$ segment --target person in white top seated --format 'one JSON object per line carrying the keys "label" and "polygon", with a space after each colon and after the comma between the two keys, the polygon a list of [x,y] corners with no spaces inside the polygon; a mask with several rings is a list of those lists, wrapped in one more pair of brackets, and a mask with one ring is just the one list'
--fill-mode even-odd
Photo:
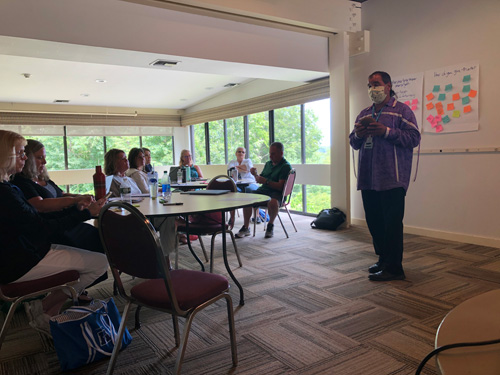
{"label": "person in white top seated", "polygon": [[149,193],[148,178],[147,174],[143,171],[145,164],[145,154],[142,148],[133,148],[129,151],[128,158],[130,168],[126,172],[126,176],[135,181],[135,182],[142,193]]}
{"label": "person in white top seated", "polygon": [[[232,160],[228,165],[227,169],[230,171],[235,168],[238,172],[238,180],[244,180],[245,182],[249,182],[249,186],[245,187],[245,192],[251,192],[257,190],[259,186],[256,183],[255,177],[250,173],[250,169],[254,166],[250,159],[245,159],[246,151],[244,147],[238,147],[235,154],[236,156],[236,160]],[[242,192],[242,189],[238,187],[238,191]]]}
{"label": "person in white top seated", "polygon": [[[105,154],[104,163],[104,173],[108,176],[113,174],[113,180],[110,189],[113,197],[120,197],[120,186],[126,176],[126,172],[129,168],[129,163],[126,155],[124,151],[117,149],[111,149]],[[129,178],[128,179],[131,186],[131,194],[141,194],[142,192],[133,179]]]}

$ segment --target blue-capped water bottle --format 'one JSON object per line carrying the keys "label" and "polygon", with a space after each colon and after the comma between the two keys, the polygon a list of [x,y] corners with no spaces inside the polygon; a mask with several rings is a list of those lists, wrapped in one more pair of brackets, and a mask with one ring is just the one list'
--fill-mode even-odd
{"label": "blue-capped water bottle", "polygon": [[161,181],[162,185],[162,195],[167,202],[170,200],[171,194],[171,183],[168,171],[164,171],[164,173]]}

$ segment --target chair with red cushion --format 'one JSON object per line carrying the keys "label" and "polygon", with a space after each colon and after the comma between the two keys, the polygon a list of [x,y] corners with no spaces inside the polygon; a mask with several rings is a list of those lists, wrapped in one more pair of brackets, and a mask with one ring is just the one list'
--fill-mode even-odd
{"label": "chair with red cushion", "polygon": [[[170,314],[173,318],[175,345],[179,346],[174,372],[179,375],[193,318],[199,311],[221,299],[226,299],[233,366],[237,365],[236,341],[232,300],[228,292],[229,286],[228,280],[221,275],[189,270],[170,270],[170,259],[164,255],[158,236],[150,221],[131,205],[123,202],[111,202],[102,208],[99,217],[99,230],[111,270],[118,288],[119,293],[126,301],[116,343],[121,343],[128,315],[132,304],[137,305],[136,316],[136,327],[140,327],[139,320],[140,307],[144,306]],[[120,275],[129,275],[145,280],[126,290],[123,283]],[[112,373],[121,345],[116,345],[109,363],[107,375]],[[186,319],[184,330],[180,341],[179,333],[178,316]]]}
{"label": "chair with red cushion", "polygon": [[[204,246],[202,236],[207,235],[211,235],[210,266],[210,272],[213,272],[213,264],[215,237],[222,232],[223,220],[226,227],[226,232],[230,235],[238,262],[238,263],[241,268],[242,264],[232,229],[234,222],[234,209],[231,213],[231,219],[229,223],[222,219],[222,213],[218,213],[203,214],[199,215],[201,219],[197,221],[190,222],[188,226],[184,224],[178,225],[177,232],[189,232],[190,235],[198,235],[199,240],[203,250]],[[228,190],[232,192],[236,192],[237,188],[233,180],[225,175],[218,175],[210,180],[209,184],[207,186],[207,190]],[[188,240],[191,252],[193,252],[190,241]],[[177,257],[176,259],[176,266],[177,264]]]}
{"label": "chair with red cushion", "polygon": [[[289,210],[288,207],[290,204],[294,185],[296,176],[296,170],[292,168],[289,173],[286,181],[283,188],[282,197],[279,203],[279,207],[285,209],[296,232],[298,231],[294,223]],[[254,216],[254,225],[253,236],[255,236],[257,219],[256,221],[257,214],[259,207],[265,207],[265,217],[267,217],[267,202],[266,204],[254,207],[253,218]],[[287,238],[289,237],[278,211],[278,218],[284,231]],[[264,231],[266,230],[267,223],[265,219]]]}
{"label": "chair with red cushion", "polygon": [[71,294],[74,305],[78,304],[78,298],[75,289],[71,286],[79,281],[79,272],[75,270],[68,270],[49,276],[28,281],[5,284],[0,284],[0,300],[4,301],[11,304],[1,329],[0,336],[0,349],[5,338],[7,331],[9,325],[17,308],[23,301],[34,298],[58,290],[68,290]]}

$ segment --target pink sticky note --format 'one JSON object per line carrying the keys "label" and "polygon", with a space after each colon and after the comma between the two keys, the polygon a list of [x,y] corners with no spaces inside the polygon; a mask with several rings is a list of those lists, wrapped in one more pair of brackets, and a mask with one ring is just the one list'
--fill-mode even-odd
{"label": "pink sticky note", "polygon": [[411,106],[411,108],[413,111],[417,110],[417,105],[415,104]]}
{"label": "pink sticky note", "polygon": [[427,110],[430,110],[434,108],[434,104],[431,102],[429,103],[427,103],[426,106]]}
{"label": "pink sticky note", "polygon": [[433,115],[429,115],[426,119],[429,123],[432,123],[433,119],[434,121],[434,117]]}
{"label": "pink sticky note", "polygon": [[429,100],[429,101],[433,99],[434,97],[435,96],[431,93],[428,93],[430,94],[426,95],[427,100]]}
{"label": "pink sticky note", "polygon": [[411,103],[414,104],[418,104],[418,99],[415,98],[414,100],[413,98]]}
{"label": "pink sticky note", "polygon": [[475,90],[470,90],[468,96],[472,98],[473,98],[477,95],[477,91]]}
{"label": "pink sticky note", "polygon": [[435,118],[436,121],[438,122],[442,120],[442,116],[441,115],[437,115]]}
{"label": "pink sticky note", "polygon": [[431,123],[431,127],[434,128],[439,125],[438,124],[438,123],[435,118],[434,119]]}
{"label": "pink sticky note", "polygon": [[447,110],[450,111],[454,110],[454,108],[455,108],[453,103],[449,103],[447,106]]}
{"label": "pink sticky note", "polygon": [[409,106],[410,105],[410,101],[408,100],[403,103]]}
{"label": "pink sticky note", "polygon": [[435,127],[436,132],[438,133],[443,131],[444,130],[442,125],[439,125]]}

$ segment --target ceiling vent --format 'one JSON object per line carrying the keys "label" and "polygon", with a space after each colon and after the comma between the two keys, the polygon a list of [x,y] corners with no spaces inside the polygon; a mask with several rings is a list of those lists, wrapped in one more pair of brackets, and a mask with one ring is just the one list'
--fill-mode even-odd
{"label": "ceiling vent", "polygon": [[238,86],[240,84],[236,83],[229,83],[225,85],[223,86],[227,88]]}
{"label": "ceiling vent", "polygon": [[149,64],[150,66],[165,67],[173,67],[180,63],[180,61],[166,60],[156,60]]}
{"label": "ceiling vent", "polygon": [[58,99],[60,100],[54,100],[53,103],[69,103],[69,100],[64,100]]}

